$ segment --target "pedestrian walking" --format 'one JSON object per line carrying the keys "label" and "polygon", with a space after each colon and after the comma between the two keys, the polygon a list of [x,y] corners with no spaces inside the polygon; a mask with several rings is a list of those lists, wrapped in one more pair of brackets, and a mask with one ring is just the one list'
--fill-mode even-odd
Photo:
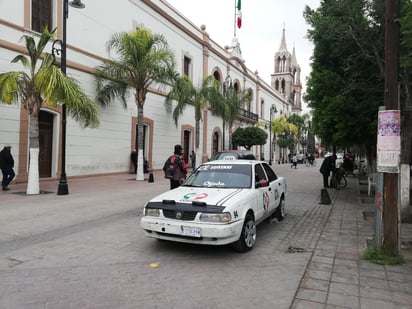
{"label": "pedestrian walking", "polygon": [[2,183],[2,190],[6,191],[10,189],[8,186],[10,182],[14,179],[15,175],[15,173],[13,169],[14,167],[14,161],[13,157],[11,153],[11,147],[10,145],[6,145],[0,153],[0,168],[2,172],[3,176]]}
{"label": "pedestrian walking", "polygon": [[167,159],[164,165],[163,170],[165,174],[165,178],[170,178],[170,190],[179,187],[183,182],[186,177],[187,171],[186,163],[182,154],[182,146],[178,144],[174,146],[174,154]]}
{"label": "pedestrian walking", "polygon": [[296,169],[297,167],[297,163],[298,161],[297,156],[295,153],[292,158],[292,163],[291,168],[295,167],[294,168]]}
{"label": "pedestrian walking", "polygon": [[193,149],[190,155],[192,169],[195,169],[196,163],[196,155],[194,151]]}
{"label": "pedestrian walking", "polygon": [[334,169],[335,165],[336,156],[334,153],[333,155],[326,157],[322,163],[319,171],[323,176],[323,184],[324,188],[329,188],[329,177],[332,170]]}

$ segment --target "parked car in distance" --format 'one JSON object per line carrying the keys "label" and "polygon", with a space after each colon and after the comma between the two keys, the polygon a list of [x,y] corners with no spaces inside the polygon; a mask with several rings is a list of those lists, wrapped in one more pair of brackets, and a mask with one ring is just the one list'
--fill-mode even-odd
{"label": "parked car in distance", "polygon": [[255,155],[251,152],[247,150],[222,150],[224,151],[217,152],[213,155],[210,157],[209,161],[219,160],[227,158],[230,159],[241,159],[252,160],[256,160]]}
{"label": "parked car in distance", "polygon": [[245,252],[253,248],[257,238],[256,225],[269,218],[281,221],[285,215],[286,183],[284,177],[278,177],[270,166],[265,162],[253,160],[233,160],[216,160],[202,164],[193,172],[189,176],[181,186],[154,197],[145,205],[141,222],[141,226],[148,237],[165,240],[188,243],[210,245],[223,245],[232,244],[235,249],[240,252]]}

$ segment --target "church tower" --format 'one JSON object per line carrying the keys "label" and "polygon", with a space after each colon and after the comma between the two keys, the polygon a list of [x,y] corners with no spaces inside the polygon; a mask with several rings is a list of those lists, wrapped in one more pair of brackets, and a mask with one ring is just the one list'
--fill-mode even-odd
{"label": "church tower", "polygon": [[271,76],[271,86],[282,94],[289,103],[290,104],[292,113],[300,113],[302,109],[301,102],[301,96],[302,86],[300,78],[301,69],[297,62],[295,47],[292,54],[287,50],[285,35],[285,29],[283,29],[283,33],[279,50],[275,55],[274,62],[274,72]]}

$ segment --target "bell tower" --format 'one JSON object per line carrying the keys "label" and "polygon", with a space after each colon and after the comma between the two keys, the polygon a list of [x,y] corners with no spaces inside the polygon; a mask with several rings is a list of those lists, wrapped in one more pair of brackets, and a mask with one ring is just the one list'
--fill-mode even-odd
{"label": "bell tower", "polygon": [[283,30],[280,47],[274,58],[274,72],[271,76],[271,86],[276,90],[282,94],[289,103],[292,113],[300,113],[302,109],[301,104],[301,95],[302,87],[300,77],[301,69],[297,62],[295,47],[291,55],[287,48],[284,28]]}

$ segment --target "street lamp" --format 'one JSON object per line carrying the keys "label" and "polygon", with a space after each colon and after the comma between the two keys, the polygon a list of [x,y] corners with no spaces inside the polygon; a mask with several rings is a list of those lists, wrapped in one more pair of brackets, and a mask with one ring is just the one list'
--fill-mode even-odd
{"label": "street lamp", "polygon": [[[62,136],[61,159],[61,174],[59,182],[58,187],[57,195],[68,195],[68,187],[65,168],[66,166],[66,106],[64,103],[62,106]],[[66,75],[66,24],[68,16],[68,7],[69,3],[68,0],[63,0],[63,17],[62,36],[62,40],[57,40],[53,42],[52,48],[52,52],[53,56],[61,54],[61,70],[64,75]],[[86,6],[79,0],[74,0],[70,2],[70,6],[81,9]],[[56,43],[60,44],[60,49],[56,48],[55,45]]]}
{"label": "street lamp", "polygon": [[[232,80],[229,74],[225,79],[223,87],[223,92],[226,99],[229,99],[232,94],[231,92],[233,89]],[[226,115],[223,115],[223,127],[222,140],[223,146],[222,150],[225,149],[225,129],[226,131],[225,125],[225,121]]]}
{"label": "street lamp", "polygon": [[286,141],[287,135],[286,131],[283,131],[282,134],[282,146],[283,150],[282,159],[282,164],[286,163],[285,162],[286,150]]}
{"label": "street lamp", "polygon": [[272,119],[273,113],[277,113],[276,105],[272,104],[270,110],[270,119],[269,130],[270,148],[269,161],[269,165],[272,165],[273,153],[272,149],[273,145],[272,136]]}

